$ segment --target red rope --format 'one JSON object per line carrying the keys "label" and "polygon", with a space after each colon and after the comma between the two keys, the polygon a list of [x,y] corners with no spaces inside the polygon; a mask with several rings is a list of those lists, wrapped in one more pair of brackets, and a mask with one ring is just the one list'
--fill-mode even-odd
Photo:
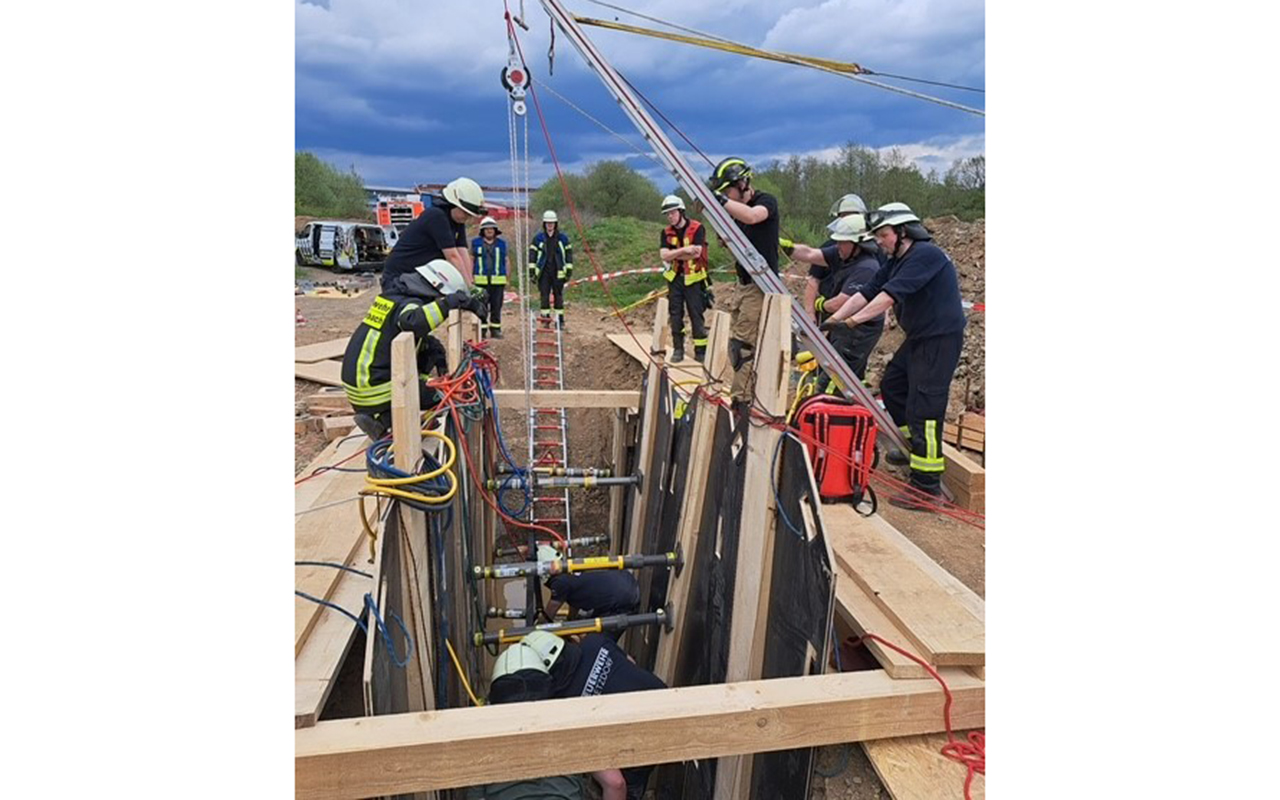
{"label": "red rope", "polygon": [[871,632],[866,632],[861,638],[849,639],[856,646],[869,639],[888,647],[922,666],[942,687],[945,699],[943,712],[945,730],[948,741],[940,750],[943,756],[966,767],[967,771],[964,787],[965,799],[972,800],[970,791],[974,773],[985,775],[985,734],[980,731],[972,731],[968,734],[966,742],[956,739],[952,727],[951,719],[952,695],[944,679],[931,665],[900,647]]}

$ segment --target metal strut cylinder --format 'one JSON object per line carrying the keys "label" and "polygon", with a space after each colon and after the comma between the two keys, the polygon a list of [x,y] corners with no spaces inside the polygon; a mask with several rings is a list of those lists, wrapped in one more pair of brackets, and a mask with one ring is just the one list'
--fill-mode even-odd
{"label": "metal strut cylinder", "polygon": [[[567,543],[569,547],[587,547],[597,545],[608,545],[610,540],[608,535],[601,534],[570,539]],[[496,548],[493,557],[498,558],[527,555],[529,551],[527,546],[523,546]],[[558,550],[563,550],[564,546],[557,539],[548,542],[538,541],[539,544],[548,544]]]}
{"label": "metal strut cylinder", "polygon": [[[618,486],[638,484],[639,480],[638,476],[610,477],[596,477],[592,476],[574,477],[555,477],[534,474],[529,482],[533,488],[590,488],[600,486]],[[504,488],[505,481],[490,479],[485,482],[486,488],[493,490]]]}
{"label": "metal strut cylinder", "polygon": [[563,558],[553,561],[530,561],[493,565],[476,565],[473,569],[473,580],[518,578],[533,575],[543,578],[558,574],[574,574],[596,570],[611,569],[615,570],[628,569],[676,567],[678,575],[683,566],[683,555],[678,547],[676,551],[653,555],[639,554],[577,558]]}
{"label": "metal strut cylinder", "polygon": [[[486,611],[486,617],[491,618],[516,619],[525,619],[527,616],[527,609],[514,608],[502,609],[491,606]],[[556,617],[567,617],[569,610],[567,606],[562,606],[557,612]]]}
{"label": "metal strut cylinder", "polygon": [[621,631],[628,628],[646,625],[662,625],[667,632],[672,632],[674,620],[671,608],[667,606],[654,612],[628,615],[617,615],[581,620],[548,623],[501,630],[494,632],[476,632],[473,636],[473,645],[480,646],[495,644],[503,645],[516,643],[526,635],[536,630],[554,633],[562,636]]}
{"label": "metal strut cylinder", "polygon": [[[540,467],[534,466],[527,471],[540,475],[571,477],[593,477],[604,478],[613,476],[611,469],[546,467]],[[499,475],[515,474],[515,470],[508,465],[502,463],[496,470]]]}

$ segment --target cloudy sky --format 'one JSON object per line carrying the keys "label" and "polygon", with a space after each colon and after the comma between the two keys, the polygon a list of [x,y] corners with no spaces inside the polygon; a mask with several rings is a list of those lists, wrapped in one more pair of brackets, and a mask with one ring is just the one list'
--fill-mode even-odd
{"label": "cloudy sky", "polygon": [[[492,186],[511,184],[506,94],[498,79],[509,54],[502,0],[296,0],[296,145],[344,169],[353,165],[368,184],[402,186],[468,176]],[[738,154],[756,165],[791,155],[829,154],[846,141],[881,149],[896,147],[924,169],[944,170],[955,160],[984,152],[984,118],[854,82],[832,74],[598,28],[585,29],[616,68],[713,159]],[[858,63],[872,70],[981,88],[986,86],[983,0],[645,0],[609,0],[614,4],[752,46]],[[538,0],[524,0],[528,32],[517,29],[536,87],[546,84],[637,146],[643,140],[563,34],[556,37],[554,72],[548,75],[549,21]],[[576,171],[600,159],[621,159],[654,178],[663,191],[675,188],[671,176],[545,90],[539,97],[562,165]],[[535,187],[554,172],[530,102],[530,179]],[[655,24],[585,0],[565,0],[572,13],[649,27]],[[983,109],[984,94],[884,79],[879,80]],[[699,170],[706,164],[689,150]],[[508,0],[518,15],[521,0]]]}

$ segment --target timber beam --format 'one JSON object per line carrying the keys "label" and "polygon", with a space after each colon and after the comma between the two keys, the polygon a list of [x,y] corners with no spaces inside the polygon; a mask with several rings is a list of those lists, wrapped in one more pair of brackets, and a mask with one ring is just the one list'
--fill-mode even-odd
{"label": "timber beam", "polygon": [[[942,731],[944,692],[934,680],[893,680],[881,670],[654,690],[643,695],[621,694],[538,701],[539,705],[488,706],[318,722],[314,727],[295,731],[295,796],[301,800],[382,796],[508,780],[809,747]],[[956,729],[984,728],[985,684],[965,671],[942,670],[953,697],[952,722]]]}

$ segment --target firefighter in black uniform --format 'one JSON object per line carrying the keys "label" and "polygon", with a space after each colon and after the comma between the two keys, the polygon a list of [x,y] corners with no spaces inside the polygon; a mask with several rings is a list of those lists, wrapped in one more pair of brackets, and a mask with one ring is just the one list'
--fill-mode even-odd
{"label": "firefighter in black uniform", "polygon": [[563,296],[565,281],[571,277],[573,266],[573,249],[568,237],[558,229],[558,216],[554,210],[547,210],[543,215],[543,229],[536,234],[529,246],[528,267],[530,279],[537,281],[540,294],[540,316],[543,322],[549,324],[551,316],[551,298],[553,294],[556,319],[561,330],[565,325]]}
{"label": "firefighter in black uniform", "polygon": [[[522,638],[518,646],[529,647],[537,654],[549,671],[552,683],[551,697],[559,698],[611,694],[668,688],[665,683],[654,674],[636,665],[611,637],[598,633],[586,634],[579,643],[545,631],[533,631]],[[640,800],[643,796],[653,765],[623,769],[628,800]]]}
{"label": "firefighter in black uniform", "polygon": [[[567,603],[570,608],[570,618],[590,618],[637,613],[640,595],[638,581],[630,570],[591,570],[579,573],[555,573],[544,579],[544,583],[551,593],[551,600],[546,604],[545,611],[549,621],[553,621],[561,605]],[[539,545],[538,560],[543,562],[560,561],[560,552],[547,545]],[[624,630],[608,632],[615,641],[619,640]]]}
{"label": "firefighter in black uniform", "polygon": [[707,339],[704,312],[708,305],[708,284],[706,235],[704,227],[697,221],[686,218],[684,201],[676,195],[668,195],[663,201],[661,209],[669,223],[660,236],[660,258],[667,267],[662,275],[668,283],[669,317],[673,340],[672,362],[684,361],[684,313],[687,306],[691,326],[695,360],[704,361]]}
{"label": "firefighter in black uniform", "polygon": [[453,265],[442,259],[437,259],[397,278],[394,290],[386,290],[375,299],[367,315],[352,335],[344,355],[341,374],[344,390],[355,411],[354,421],[373,441],[382,438],[390,430],[391,384],[391,348],[393,339],[402,331],[412,331],[416,342],[421,408],[428,409],[438,402],[436,390],[426,386],[431,370],[445,366],[445,350],[430,333],[446,319],[449,312],[456,309],[467,310],[485,320],[487,313],[483,299],[469,293],[465,282]]}
{"label": "firefighter in black uniform", "polygon": [[[833,245],[817,249],[799,243],[793,245],[792,258],[811,265],[810,276],[820,275],[814,309],[819,321],[838,310],[848,299],[874,278],[881,266],[880,253],[860,213],[837,218],[829,228]],[[869,357],[884,331],[885,320],[883,316],[852,328],[840,326],[828,332],[828,338],[859,380],[864,379]]]}
{"label": "firefighter in black uniform", "polygon": [[465,236],[465,224],[471,218],[483,216],[485,212],[485,202],[482,188],[473,180],[463,177],[450,182],[436,198],[401,232],[397,242],[383,265],[381,285],[384,292],[398,292],[397,282],[420,266],[436,259],[445,259],[463,276],[472,276],[473,267]]}
{"label": "firefighter in black uniform", "polygon": [[[864,323],[880,318],[891,305],[906,337],[881,378],[881,394],[886,409],[903,431],[912,449],[908,460],[890,451],[885,458],[893,463],[909,462],[912,487],[929,495],[940,496],[942,474],[945,468],[941,438],[951,382],[961,354],[966,317],[962,306],[956,269],[947,254],[932,242],[929,232],[906,204],[897,202],[880,207],[872,216],[871,229],[888,260],[871,281],[852,296],[823,326]],[[889,499],[893,505],[914,510],[929,508],[909,494],[903,493]]]}
{"label": "firefighter in black uniform", "polygon": [[[489,704],[518,703],[552,698],[552,678],[542,655],[521,641],[501,653],[496,660],[493,668],[488,698]],[[495,783],[469,789],[465,800],[584,800],[588,796],[584,782],[579,774]],[[618,769],[605,769],[593,773],[593,777],[600,786],[603,800],[626,800],[626,781]]]}

